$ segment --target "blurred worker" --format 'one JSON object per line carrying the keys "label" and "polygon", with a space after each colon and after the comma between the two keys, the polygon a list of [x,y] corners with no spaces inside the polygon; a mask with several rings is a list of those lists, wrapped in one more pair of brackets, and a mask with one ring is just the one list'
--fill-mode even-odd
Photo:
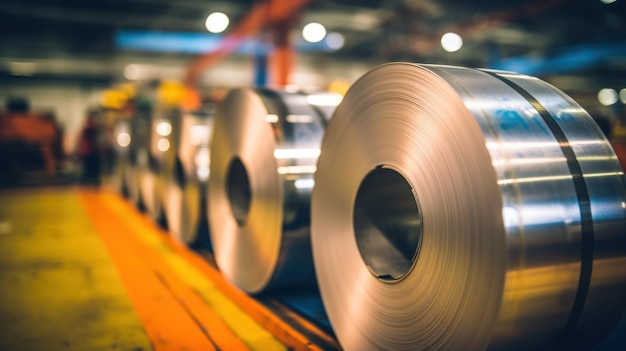
{"label": "blurred worker", "polygon": [[81,184],[88,184],[96,186],[100,186],[100,175],[101,153],[99,145],[100,136],[97,121],[97,113],[91,109],[88,113],[87,120],[79,137],[78,144],[78,155],[80,159],[82,168],[81,178],[80,180]]}

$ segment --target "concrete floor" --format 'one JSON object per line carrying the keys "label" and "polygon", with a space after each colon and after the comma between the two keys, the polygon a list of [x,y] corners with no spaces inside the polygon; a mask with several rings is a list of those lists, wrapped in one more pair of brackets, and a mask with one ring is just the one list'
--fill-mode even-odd
{"label": "concrete floor", "polygon": [[151,344],[103,245],[95,229],[83,209],[75,192],[66,190],[40,189],[3,193],[0,208],[1,235],[0,244],[0,350],[108,350],[112,349],[133,350],[151,350]]}
{"label": "concrete floor", "polygon": [[213,267],[200,257],[170,240],[159,228],[120,197],[110,192],[65,187],[4,190],[0,193],[0,350],[278,350],[297,349],[320,350],[302,335],[264,310],[262,306],[228,284]]}

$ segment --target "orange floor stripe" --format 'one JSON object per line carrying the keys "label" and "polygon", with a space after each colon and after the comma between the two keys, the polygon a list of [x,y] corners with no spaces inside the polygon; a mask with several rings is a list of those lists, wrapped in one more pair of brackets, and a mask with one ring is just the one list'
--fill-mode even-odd
{"label": "orange floor stripe", "polygon": [[[208,277],[215,285],[227,295],[248,314],[262,325],[268,330],[279,340],[293,350],[306,350],[323,351],[320,347],[310,342],[307,337],[276,316],[267,308],[242,291],[236,288],[222,276],[220,272],[210,264],[206,259],[195,252],[183,247],[165,232],[161,230],[159,234],[164,241],[168,243],[171,248],[176,251],[195,267]],[[326,340],[329,344],[333,344],[339,347],[335,340],[327,336],[315,326],[300,317],[294,315],[293,318],[298,319],[313,333]],[[125,206],[127,211],[132,212],[137,211],[129,203],[120,199],[120,206]],[[147,216],[142,216],[142,220],[146,226],[154,226],[154,224]]]}
{"label": "orange floor stripe", "polygon": [[164,262],[160,261],[158,257],[154,257],[159,253],[145,249],[147,247],[135,244],[135,249],[140,252],[141,256],[148,259],[158,271],[162,280],[191,318],[195,320],[197,325],[205,333],[206,333],[217,347],[222,350],[248,350],[248,347],[238,338],[233,333],[224,323],[221,319],[206,303],[198,294],[187,286],[174,272],[167,268]]}
{"label": "orange floor stripe", "polygon": [[[192,252],[182,252],[193,265],[205,274],[223,291],[245,311],[252,317],[260,323],[275,336],[279,340],[294,350],[307,350],[322,351],[323,349],[309,341],[307,337],[302,334],[276,316],[268,309],[260,303],[253,299],[245,293],[232,286],[230,282],[226,281],[219,271],[207,264],[205,259]],[[303,324],[308,324],[311,330],[318,328],[307,322],[303,322]],[[329,339],[328,343],[335,343],[337,342]],[[322,332],[318,332],[317,335],[322,335]]]}
{"label": "orange floor stripe", "polygon": [[[222,276],[220,272],[208,264],[205,259],[192,252],[181,252],[193,265],[205,274],[223,291],[245,311],[265,327],[281,341],[294,350],[308,350],[323,351],[320,347],[310,342],[307,337],[302,334],[276,316],[263,305],[252,298],[242,291],[236,288]],[[316,328],[310,324],[311,329]],[[328,343],[334,343],[332,340]]]}
{"label": "orange floor stripe", "polygon": [[106,207],[99,204],[99,194],[90,192],[81,192],[82,203],[109,252],[124,284],[155,351],[184,350],[214,350],[218,349],[206,332],[173,295],[170,287],[165,284],[163,276],[169,274],[162,271],[156,271],[137,255],[136,249],[129,244],[132,234],[122,221],[111,221],[112,213]]}
{"label": "orange floor stripe", "polygon": [[[226,350],[247,350],[248,348],[231,330],[223,321],[216,312],[212,310],[200,296],[181,279],[177,275],[164,261],[160,253],[155,251],[138,241],[134,235],[125,235],[124,238],[131,246],[135,252],[151,266],[162,282],[172,293],[175,298],[187,312],[191,318],[195,320],[197,325],[205,332],[219,349]],[[117,201],[113,205],[123,207],[133,214],[137,212],[127,202]],[[145,221],[145,227],[157,231],[159,230],[152,221],[145,216],[141,216],[142,220]],[[102,201],[100,197],[98,201]]]}

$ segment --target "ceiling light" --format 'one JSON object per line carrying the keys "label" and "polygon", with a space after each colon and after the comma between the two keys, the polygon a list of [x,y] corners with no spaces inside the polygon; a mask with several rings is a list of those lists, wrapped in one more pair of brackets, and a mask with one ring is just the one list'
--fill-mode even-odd
{"label": "ceiling light", "polygon": [[455,52],[459,50],[462,46],[463,45],[463,41],[460,35],[456,33],[450,32],[444,34],[441,38],[441,45],[444,50],[448,52]]}
{"label": "ceiling light", "polygon": [[207,18],[205,22],[206,29],[212,33],[220,33],[224,31],[228,27],[229,23],[229,19],[227,15],[223,13],[219,12],[212,12]]}
{"label": "ceiling light", "polygon": [[626,88],[624,88],[620,90],[619,95],[620,101],[624,104],[626,104]]}
{"label": "ceiling light", "polygon": [[603,3],[606,4],[610,4],[617,1],[618,0],[599,0]]}
{"label": "ceiling light", "polygon": [[302,33],[303,38],[307,41],[312,43],[319,42],[325,38],[326,34],[326,30],[324,26],[318,23],[312,22],[304,26]]}
{"label": "ceiling light", "polygon": [[141,66],[137,64],[130,64],[125,67],[124,72],[124,77],[129,80],[139,80],[143,74],[143,70]]}
{"label": "ceiling light", "polygon": [[333,33],[329,33],[327,37],[326,38],[326,43],[328,47],[332,50],[337,50],[343,47],[345,40],[344,36],[340,33],[334,32]]}
{"label": "ceiling light", "polygon": [[609,106],[612,105],[618,101],[618,96],[617,92],[613,89],[609,88],[604,88],[599,91],[597,96],[598,100],[601,104],[605,106]]}
{"label": "ceiling light", "polygon": [[33,76],[36,71],[36,66],[34,63],[30,62],[10,62],[9,64],[9,68],[11,72],[12,75],[19,76]]}
{"label": "ceiling light", "polygon": [[156,127],[156,131],[158,135],[163,136],[167,136],[171,134],[172,130],[172,125],[168,122],[159,122]]}
{"label": "ceiling light", "polygon": [[129,146],[131,139],[130,135],[126,132],[121,132],[117,137],[117,142],[119,146],[124,147],[125,147]]}
{"label": "ceiling light", "polygon": [[166,152],[170,147],[170,142],[166,139],[162,138],[158,140],[157,145],[158,150],[162,152]]}

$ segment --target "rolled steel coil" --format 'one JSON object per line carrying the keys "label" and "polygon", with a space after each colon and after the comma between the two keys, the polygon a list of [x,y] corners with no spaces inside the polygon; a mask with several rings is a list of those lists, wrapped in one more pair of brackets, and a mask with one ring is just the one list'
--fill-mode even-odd
{"label": "rolled steel coil", "polygon": [[165,219],[164,208],[165,186],[167,175],[171,173],[169,170],[173,167],[175,152],[172,147],[172,138],[180,129],[180,112],[176,109],[158,110],[151,119],[149,123],[148,135],[142,146],[139,160],[139,180],[141,199],[147,213],[154,221],[163,226],[166,226]]}
{"label": "rolled steel coil", "polygon": [[217,109],[211,149],[211,157],[208,208],[211,241],[217,265],[227,279],[246,292],[254,294],[281,287],[311,284],[315,282],[310,247],[310,194],[325,123],[325,119],[318,109],[309,104],[305,95],[262,89],[236,89],[231,91]]}
{"label": "rolled steel coil", "polygon": [[139,209],[143,209],[142,199],[140,185],[140,178],[141,170],[148,167],[148,144],[149,118],[144,114],[138,114],[130,119],[130,143],[128,146],[128,163],[124,170],[124,181],[128,196],[129,201]]}
{"label": "rolled steel coil", "polygon": [[626,301],[626,179],[612,148],[589,114],[563,92],[536,78],[513,73],[444,66],[395,63],[377,67],[360,78],[350,89],[330,121],[322,144],[312,197],[312,248],[319,287],[327,314],[340,344],[347,350],[467,350],[590,349],[605,338],[622,314]]}
{"label": "rolled steel coil", "polygon": [[114,125],[112,145],[114,158],[113,158],[111,174],[111,184],[116,191],[120,194],[127,197],[130,196],[126,182],[126,174],[130,161],[130,153],[131,135],[130,122],[128,118],[120,118],[116,120]]}
{"label": "rolled steel coil", "polygon": [[172,147],[174,151],[174,160],[166,180],[164,206],[169,232],[181,243],[191,245],[197,240],[202,220],[207,220],[201,213],[206,194],[206,189],[209,172],[210,153],[209,146],[212,134],[213,122],[213,116],[199,116],[187,114],[182,117],[181,127],[178,133],[172,137]]}

